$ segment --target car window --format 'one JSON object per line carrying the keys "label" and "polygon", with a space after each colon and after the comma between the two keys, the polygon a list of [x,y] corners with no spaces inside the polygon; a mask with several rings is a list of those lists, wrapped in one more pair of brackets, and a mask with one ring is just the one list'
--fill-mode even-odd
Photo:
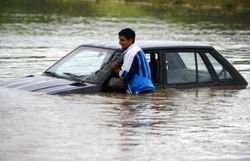
{"label": "car window", "polygon": [[61,75],[61,74],[66,73],[73,73],[77,75],[87,75],[91,74],[101,68],[102,64],[105,64],[110,55],[107,54],[107,49],[106,51],[94,50],[90,50],[86,49],[80,51],[76,54],[71,57],[68,61],[64,63],[59,67],[57,69],[57,73]]}
{"label": "car window", "polygon": [[220,80],[232,79],[232,77],[226,69],[210,54],[212,53],[207,52],[206,55],[211,63],[217,75]]}
{"label": "car window", "polygon": [[[156,60],[157,62],[158,58],[158,53],[152,52],[145,52],[145,56],[148,62],[152,62],[150,61],[154,60],[152,61]],[[154,57],[154,58],[153,59],[153,57]]]}
{"label": "car window", "polygon": [[100,48],[88,47],[79,47],[50,68],[48,71],[51,72],[55,73],[60,76],[63,77],[71,77],[67,75],[70,75],[76,77],[77,77],[83,81],[91,82],[95,83],[102,79],[105,74],[104,67],[109,61],[111,57],[111,55],[115,52],[112,50],[104,49]]}
{"label": "car window", "polygon": [[199,53],[191,51],[192,52],[166,52],[166,58],[167,84],[185,84],[189,83],[206,82],[210,82],[213,80],[212,79],[205,64],[199,54]]}
{"label": "car window", "polygon": [[151,73],[151,79],[154,84],[157,84],[159,79],[159,62],[158,53],[156,52],[152,52],[152,51],[150,52],[145,52],[145,55],[150,67]]}
{"label": "car window", "polygon": [[168,53],[166,54],[167,72],[167,83],[170,84],[193,83],[197,82],[196,81],[196,79],[195,60],[194,53],[190,52],[171,52],[173,53]]}

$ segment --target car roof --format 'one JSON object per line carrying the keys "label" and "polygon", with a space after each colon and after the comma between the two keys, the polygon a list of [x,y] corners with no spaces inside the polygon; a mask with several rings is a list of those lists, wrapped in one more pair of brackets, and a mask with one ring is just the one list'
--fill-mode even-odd
{"label": "car roof", "polygon": [[[136,44],[143,49],[147,49],[166,48],[210,48],[211,46],[204,44],[200,42],[186,41],[174,41],[156,40],[139,40],[134,43]],[[106,48],[118,50],[121,50],[121,48],[118,42],[119,41],[94,41],[81,45],[84,46],[88,46]]]}

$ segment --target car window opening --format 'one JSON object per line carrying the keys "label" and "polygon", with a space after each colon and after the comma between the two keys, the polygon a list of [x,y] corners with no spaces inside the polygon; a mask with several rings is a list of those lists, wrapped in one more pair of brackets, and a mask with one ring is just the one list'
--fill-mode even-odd
{"label": "car window opening", "polygon": [[199,53],[197,52],[192,51],[190,52],[167,52],[166,55],[166,68],[167,84],[192,84],[203,83],[212,82],[212,79],[210,74],[206,66]]}
{"label": "car window opening", "polygon": [[[150,52],[152,53],[146,54],[146,57],[148,60],[151,72],[151,77],[153,84],[157,85],[156,84],[158,83],[159,71],[159,65],[158,54],[156,53]],[[149,58],[148,56],[149,54]]]}

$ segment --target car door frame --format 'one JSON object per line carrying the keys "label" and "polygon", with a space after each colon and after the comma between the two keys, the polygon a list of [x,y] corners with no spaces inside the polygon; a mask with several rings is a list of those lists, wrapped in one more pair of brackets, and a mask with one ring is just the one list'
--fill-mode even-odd
{"label": "car door frame", "polygon": [[165,84],[164,86],[164,77],[162,72],[164,67],[163,61],[164,59],[162,52],[162,50],[160,49],[154,49],[150,48],[152,49],[143,49],[144,53],[146,54],[154,52],[154,53],[158,53],[158,71],[156,72],[158,72],[157,76],[158,74],[158,79],[156,83],[154,83],[155,89],[160,89],[164,88]]}

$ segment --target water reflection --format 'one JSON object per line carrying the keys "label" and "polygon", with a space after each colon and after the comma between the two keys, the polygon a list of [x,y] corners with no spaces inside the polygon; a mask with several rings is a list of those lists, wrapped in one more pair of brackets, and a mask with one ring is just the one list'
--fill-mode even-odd
{"label": "water reflection", "polygon": [[[119,129],[121,140],[121,149],[125,151],[133,151],[139,147],[144,147],[150,145],[162,147],[163,146],[171,147],[171,138],[180,141],[174,145],[176,145],[178,150],[179,144],[184,146],[200,144],[208,149],[217,145],[218,137],[211,137],[216,135],[220,138],[221,132],[231,133],[233,129],[238,128],[238,126],[230,125],[231,123],[226,124],[222,119],[227,119],[231,112],[229,111],[232,106],[225,100],[229,97],[233,98],[238,95],[239,90],[207,89],[198,89],[194,90],[189,90],[177,91],[176,93],[169,97],[168,93],[161,92],[149,98],[153,98],[140,103],[141,98],[145,99],[145,95],[135,99],[137,103],[124,101],[126,108],[115,109],[119,112],[118,118],[113,119],[120,121],[113,127],[119,127]],[[160,98],[165,96],[167,100],[175,104],[174,106],[168,105],[161,101],[156,101]],[[154,104],[151,100],[155,98],[155,101],[160,102],[161,110],[153,108]],[[152,135],[157,138],[158,137],[164,140],[167,137],[168,142],[162,142],[156,139],[156,141],[150,139]],[[183,141],[187,139],[190,140],[191,144]],[[222,146],[215,149],[221,151]],[[217,153],[216,150],[211,150],[212,153]],[[227,143],[220,142],[226,146]],[[112,120],[108,125],[112,124]],[[139,106],[143,104],[143,107]],[[162,151],[158,151],[159,154]],[[233,103],[233,99],[231,103]]]}
{"label": "water reflection", "polygon": [[[174,160],[185,159],[191,159],[196,156],[202,159],[228,159],[232,157],[240,159],[243,156],[249,157],[249,146],[248,142],[249,110],[246,106],[241,106],[240,102],[249,103],[249,89],[244,90],[228,89],[198,88],[200,89],[191,89],[179,90],[171,89],[165,90],[151,94],[142,95],[135,97],[124,94],[108,93],[104,93],[92,95],[71,95],[62,97],[19,91],[12,91],[5,89],[1,89],[0,99],[2,105],[0,114],[1,116],[1,128],[0,132],[2,149],[1,155],[4,160],[17,160],[20,156],[25,159],[32,160],[38,157],[41,159],[51,158],[55,160],[68,158],[70,160],[77,158],[82,158],[94,160],[117,160],[136,160],[140,159],[144,160],[151,159],[161,160],[166,158]],[[181,156],[174,154],[182,152]],[[10,152],[9,148],[13,149],[11,153],[5,153]],[[15,142],[11,142],[14,138]]]}

